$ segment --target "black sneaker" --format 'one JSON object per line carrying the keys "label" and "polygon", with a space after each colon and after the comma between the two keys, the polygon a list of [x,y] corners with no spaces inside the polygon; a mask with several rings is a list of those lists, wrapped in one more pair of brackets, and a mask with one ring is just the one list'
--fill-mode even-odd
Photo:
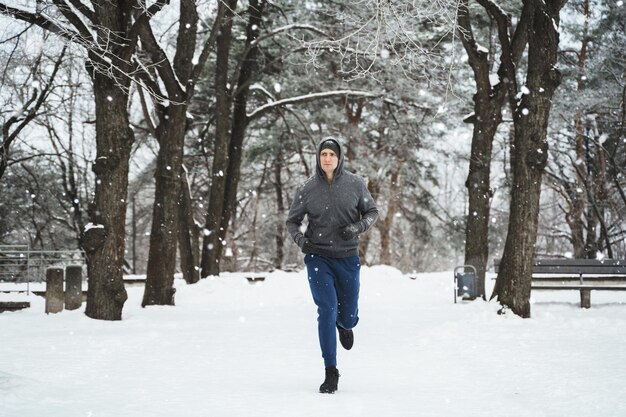
{"label": "black sneaker", "polygon": [[353,347],[354,341],[354,335],[352,330],[350,329],[343,329],[342,327],[338,326],[337,327],[339,334],[339,338],[340,342],[344,349],[349,350]]}
{"label": "black sneaker", "polygon": [[340,375],[336,367],[326,367],[325,370],[325,380],[321,385],[319,389],[319,393],[325,393],[332,394],[336,392],[338,388],[338,380]]}

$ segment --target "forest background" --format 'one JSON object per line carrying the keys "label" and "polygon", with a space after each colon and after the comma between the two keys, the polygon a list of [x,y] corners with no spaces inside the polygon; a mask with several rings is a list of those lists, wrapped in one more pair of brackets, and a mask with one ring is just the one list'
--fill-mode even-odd
{"label": "forest background", "polygon": [[[189,284],[220,271],[257,271],[300,268],[301,255],[283,225],[297,185],[314,173],[315,145],[323,136],[336,135],[345,141],[347,168],[365,177],[382,215],[371,232],[362,238],[362,261],[367,264],[390,264],[405,272],[445,270],[466,262],[479,265],[481,275],[491,260],[502,258],[514,210],[536,198],[537,224],[517,232],[531,242],[531,256],[626,259],[626,9],[622,0],[429,2],[329,1],[115,1],[44,0],[0,2],[0,123],[2,127],[0,162],[0,244],[27,244],[41,250],[82,249],[87,255],[90,280],[87,316],[118,320],[126,296],[121,279],[123,271],[148,275],[143,305],[173,303],[173,273],[180,270]],[[529,201],[510,203],[522,174],[515,165],[522,160],[538,172],[537,191],[523,190]],[[545,89],[550,95],[543,105],[531,101]],[[523,159],[518,156],[527,136],[531,149]],[[537,62],[545,64],[544,80],[536,79]]]}

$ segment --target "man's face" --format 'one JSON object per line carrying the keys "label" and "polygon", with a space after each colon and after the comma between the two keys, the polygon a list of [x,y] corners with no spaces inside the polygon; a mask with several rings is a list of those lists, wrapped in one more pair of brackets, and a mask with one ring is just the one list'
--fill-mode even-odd
{"label": "man's face", "polygon": [[327,176],[332,175],[334,171],[338,165],[338,157],[336,153],[330,149],[323,149],[320,153],[320,162],[322,169]]}

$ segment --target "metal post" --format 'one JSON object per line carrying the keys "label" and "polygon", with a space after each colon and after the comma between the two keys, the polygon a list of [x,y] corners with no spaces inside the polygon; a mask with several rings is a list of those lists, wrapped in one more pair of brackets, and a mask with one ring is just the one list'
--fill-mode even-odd
{"label": "metal post", "polygon": [[30,272],[30,245],[28,245],[27,248],[26,256],[27,268],[27,295],[30,295],[30,287],[29,289],[31,279]]}

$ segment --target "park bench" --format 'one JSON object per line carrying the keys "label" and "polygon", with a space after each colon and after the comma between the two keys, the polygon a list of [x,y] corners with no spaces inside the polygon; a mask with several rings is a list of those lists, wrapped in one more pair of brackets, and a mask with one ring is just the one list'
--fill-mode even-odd
{"label": "park bench", "polygon": [[0,313],[5,312],[12,312],[28,308],[30,308],[30,302],[22,301],[0,301]]}
{"label": "park bench", "polygon": [[23,293],[28,295],[31,292],[30,287],[30,282],[22,282],[12,283],[14,282],[5,283],[4,281],[0,281],[0,293]]}
{"label": "park bench", "polygon": [[254,284],[258,282],[261,282],[265,280],[265,275],[264,273],[260,273],[248,272],[245,277],[250,284]]}
{"label": "park bench", "polygon": [[[18,284],[10,283],[3,286],[4,282],[0,282],[0,293],[6,294],[15,293],[19,293],[29,294],[33,291],[30,290],[29,283],[16,283]],[[30,307],[30,302],[24,301],[8,301],[0,300],[0,313],[7,311],[16,311]]]}
{"label": "park bench", "polygon": [[[591,308],[591,291],[626,291],[626,260],[607,259],[603,260],[577,259],[536,259],[533,263],[531,290],[580,290],[581,308]],[[499,270],[499,260],[495,260],[494,269],[497,274]]]}

